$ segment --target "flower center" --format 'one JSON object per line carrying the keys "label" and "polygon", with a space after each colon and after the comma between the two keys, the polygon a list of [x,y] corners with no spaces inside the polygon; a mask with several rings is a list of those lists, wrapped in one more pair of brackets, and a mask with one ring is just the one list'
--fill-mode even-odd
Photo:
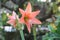
{"label": "flower center", "polygon": [[25,22],[29,19],[26,15],[24,18]]}

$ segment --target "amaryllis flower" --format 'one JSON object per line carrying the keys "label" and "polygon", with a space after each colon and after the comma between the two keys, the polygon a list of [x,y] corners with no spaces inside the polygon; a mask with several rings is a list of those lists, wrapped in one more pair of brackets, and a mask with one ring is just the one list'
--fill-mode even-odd
{"label": "amaryllis flower", "polygon": [[7,23],[13,25],[15,28],[16,24],[16,19],[18,19],[18,15],[13,11],[12,15],[8,15],[10,14],[8,12],[7,15],[9,19],[9,21],[7,21]]}
{"label": "amaryllis flower", "polygon": [[36,11],[32,12],[32,10],[30,2],[29,1],[27,7],[25,11],[19,8],[19,10],[22,15],[23,16],[19,19],[21,24],[22,23],[23,23],[27,25],[27,28],[29,32],[31,32],[30,28],[32,27],[32,24],[41,24],[41,23],[38,19],[34,18],[39,14],[40,11]]}

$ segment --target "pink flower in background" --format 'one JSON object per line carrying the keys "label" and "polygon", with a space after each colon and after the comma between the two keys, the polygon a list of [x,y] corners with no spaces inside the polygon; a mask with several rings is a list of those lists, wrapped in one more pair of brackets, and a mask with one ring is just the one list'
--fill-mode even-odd
{"label": "pink flower in background", "polygon": [[31,31],[31,29],[30,29],[32,26],[32,24],[41,24],[41,21],[37,20],[39,19],[34,18],[39,14],[40,10],[38,11],[36,11],[32,12],[32,10],[30,2],[29,1],[27,7],[25,11],[19,8],[19,10],[22,15],[23,16],[19,19],[20,23],[23,23],[27,25],[27,28],[30,33]]}
{"label": "pink flower in background", "polygon": [[9,19],[9,21],[7,21],[7,23],[13,25],[15,28],[16,24],[16,19],[18,19],[18,15],[15,15],[17,14],[13,11],[12,15],[9,15],[7,12],[7,15]]}

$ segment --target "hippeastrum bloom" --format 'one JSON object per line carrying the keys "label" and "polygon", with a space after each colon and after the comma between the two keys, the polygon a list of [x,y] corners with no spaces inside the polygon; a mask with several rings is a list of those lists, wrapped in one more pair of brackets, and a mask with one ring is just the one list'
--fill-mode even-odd
{"label": "hippeastrum bloom", "polygon": [[15,28],[16,24],[16,19],[18,19],[18,15],[13,11],[13,14],[11,15],[10,16],[8,12],[7,15],[8,19],[9,17],[9,21],[7,21],[7,23],[13,25]]}
{"label": "hippeastrum bloom", "polygon": [[32,24],[41,24],[41,23],[38,19],[34,18],[39,14],[40,11],[36,11],[32,12],[32,10],[30,2],[29,1],[27,7],[25,11],[19,8],[19,10],[22,15],[23,16],[19,19],[20,21],[20,23],[25,23],[27,26],[28,31],[31,32],[30,28],[32,27]]}

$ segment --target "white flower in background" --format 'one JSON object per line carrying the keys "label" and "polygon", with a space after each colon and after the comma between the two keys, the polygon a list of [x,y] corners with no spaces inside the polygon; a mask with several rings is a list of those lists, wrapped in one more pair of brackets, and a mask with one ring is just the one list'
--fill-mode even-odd
{"label": "white flower in background", "polygon": [[48,0],[48,2],[51,2],[51,0]]}
{"label": "white flower in background", "polygon": [[41,2],[46,2],[46,0],[41,0]]}
{"label": "white flower in background", "polygon": [[51,0],[36,0],[39,2],[47,2],[45,1],[51,2]]}
{"label": "white flower in background", "polygon": [[4,31],[9,32],[11,32],[12,28],[11,26],[5,26]]}
{"label": "white flower in background", "polygon": [[5,32],[15,32],[17,30],[11,26],[5,26],[4,29]]}
{"label": "white flower in background", "polygon": [[60,7],[59,5],[58,10],[60,13]]}
{"label": "white flower in background", "polygon": [[46,2],[46,0],[36,0],[39,2]]}

